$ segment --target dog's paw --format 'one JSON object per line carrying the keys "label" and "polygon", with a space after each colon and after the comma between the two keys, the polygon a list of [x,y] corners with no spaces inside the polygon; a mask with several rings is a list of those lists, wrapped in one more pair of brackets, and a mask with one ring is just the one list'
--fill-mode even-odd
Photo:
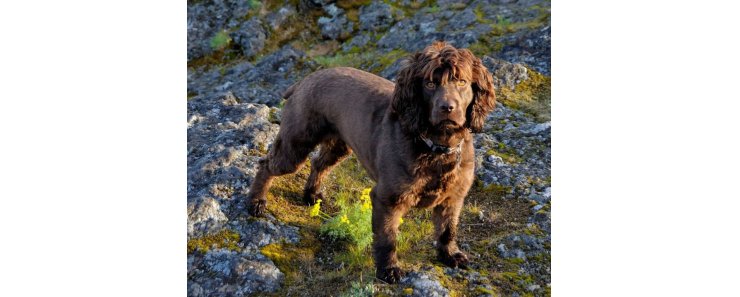
{"label": "dog's paw", "polygon": [[266,209],[266,205],[267,201],[262,199],[253,199],[255,200],[251,200],[250,204],[248,207],[248,211],[251,216],[256,217],[264,217],[265,215]]}
{"label": "dog's paw", "polygon": [[315,204],[317,200],[322,199],[320,200],[324,200],[322,192],[314,192],[316,193],[309,192],[305,192],[304,195],[303,200],[306,205],[310,206]]}
{"label": "dog's paw", "polygon": [[439,261],[440,261],[447,266],[454,268],[459,268],[466,269],[469,263],[468,257],[464,252],[458,251],[450,255],[450,254],[446,253],[439,253],[438,256]]}
{"label": "dog's paw", "polygon": [[380,280],[389,284],[394,284],[400,281],[400,280],[405,274],[400,268],[396,267],[389,267],[391,268],[379,269],[376,270],[376,278],[380,279]]}

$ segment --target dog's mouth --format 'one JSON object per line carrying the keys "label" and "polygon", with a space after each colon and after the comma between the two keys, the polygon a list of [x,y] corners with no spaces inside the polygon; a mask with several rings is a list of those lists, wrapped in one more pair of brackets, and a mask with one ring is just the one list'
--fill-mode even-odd
{"label": "dog's mouth", "polygon": [[446,119],[441,121],[432,127],[429,132],[434,137],[438,139],[441,143],[443,139],[448,140],[455,135],[457,135],[466,129],[461,125],[452,120]]}
{"label": "dog's mouth", "polygon": [[437,130],[443,131],[445,130],[456,129],[461,127],[461,125],[454,121],[449,119],[445,119],[437,123],[434,127]]}

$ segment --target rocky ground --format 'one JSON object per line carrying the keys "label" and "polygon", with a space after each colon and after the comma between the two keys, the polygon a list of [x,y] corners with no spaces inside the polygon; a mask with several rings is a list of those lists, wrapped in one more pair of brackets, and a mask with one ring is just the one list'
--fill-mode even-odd
{"label": "rocky ground", "polygon": [[[550,294],[550,1],[341,1],[317,0],[285,1],[197,0],[188,2],[188,259],[188,296],[242,296],[246,295],[353,296],[386,295],[439,296],[546,296]],[[243,199],[255,174],[257,161],[266,153],[279,128],[282,91],[316,69],[335,66],[353,66],[393,79],[399,67],[399,59],[441,38],[458,47],[469,47],[493,73],[499,102],[487,121],[484,132],[476,135],[477,181],[469,196],[461,220],[460,243],[475,263],[467,270],[449,269],[434,261],[429,213],[423,210],[411,212],[402,226],[401,234],[409,234],[399,248],[399,255],[408,274],[398,286],[372,282],[372,260],[368,251],[356,251],[318,238],[321,219],[308,216],[308,208],[299,202],[308,169],[277,179],[269,194],[268,219],[251,219],[244,210]],[[353,196],[372,183],[351,157],[335,170],[324,185],[327,196]],[[326,213],[337,207],[327,203]]]}

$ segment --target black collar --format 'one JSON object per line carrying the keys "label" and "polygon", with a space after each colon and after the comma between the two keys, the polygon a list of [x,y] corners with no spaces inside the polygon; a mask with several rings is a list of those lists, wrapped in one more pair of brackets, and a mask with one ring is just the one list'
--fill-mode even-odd
{"label": "black collar", "polygon": [[427,138],[422,135],[419,135],[419,137],[427,146],[433,153],[442,154],[456,153],[459,155],[461,151],[462,144],[464,140],[461,140],[459,144],[453,147],[445,146],[437,144],[436,144],[431,140]]}

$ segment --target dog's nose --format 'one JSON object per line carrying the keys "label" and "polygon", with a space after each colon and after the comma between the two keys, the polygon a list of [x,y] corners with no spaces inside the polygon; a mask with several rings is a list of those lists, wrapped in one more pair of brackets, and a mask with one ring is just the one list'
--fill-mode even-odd
{"label": "dog's nose", "polygon": [[442,104],[440,107],[441,111],[444,112],[449,113],[453,111],[455,107],[454,104],[450,103],[442,103]]}

